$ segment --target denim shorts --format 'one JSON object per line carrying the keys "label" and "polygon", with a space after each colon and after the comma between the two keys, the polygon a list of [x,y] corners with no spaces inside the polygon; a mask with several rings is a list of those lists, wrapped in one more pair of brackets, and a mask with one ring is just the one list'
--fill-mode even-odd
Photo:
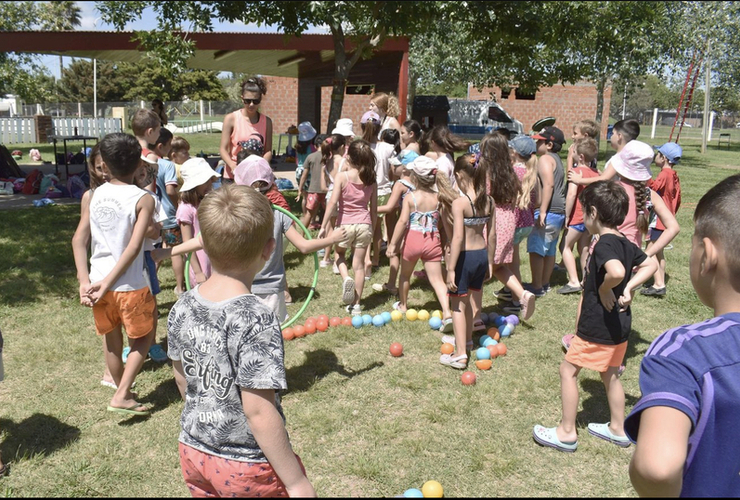
{"label": "denim shorts", "polygon": [[583,223],[579,224],[578,224],[567,226],[570,228],[582,233],[586,231],[585,224]]}
{"label": "denim shorts", "polygon": [[161,290],[157,275],[156,264],[151,256],[151,251],[145,251],[145,265],[149,276],[151,293],[155,296],[160,293]]}
{"label": "denim shorts", "polygon": [[530,235],[532,231],[534,226],[529,226],[527,227],[516,228],[514,235],[513,245],[518,245],[526,238]]}
{"label": "denim shorts", "polygon": [[[558,239],[565,222],[565,214],[556,214],[547,212],[545,227],[539,227],[535,225],[528,239],[527,248],[528,253],[534,253],[544,257],[550,257],[556,255],[558,247]],[[535,220],[539,219],[539,210],[534,213]]]}

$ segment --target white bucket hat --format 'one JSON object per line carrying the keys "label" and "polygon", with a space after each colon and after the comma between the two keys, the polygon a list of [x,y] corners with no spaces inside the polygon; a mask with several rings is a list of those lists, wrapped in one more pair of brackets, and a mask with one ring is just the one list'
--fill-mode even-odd
{"label": "white bucket hat", "polygon": [[304,141],[309,141],[313,139],[317,134],[317,132],[310,122],[306,121],[299,124],[297,128],[299,132],[298,136],[298,140],[303,142]]}
{"label": "white bucket hat", "polygon": [[188,191],[197,187],[205,183],[210,179],[214,177],[220,177],[221,175],[211,168],[210,164],[204,158],[196,157],[192,157],[183,163],[180,170],[180,173],[183,179],[183,184],[180,189],[180,192]]}
{"label": "white bucket hat", "polygon": [[346,118],[342,118],[337,121],[335,128],[332,130],[332,134],[337,134],[342,135],[346,137],[354,137],[355,135],[353,128],[353,123],[352,119]]}
{"label": "white bucket hat", "polygon": [[611,163],[615,170],[622,178],[637,182],[649,181],[652,177],[650,166],[653,161],[654,153],[653,148],[646,143],[640,141],[632,140],[626,144],[622,150],[611,158]]}

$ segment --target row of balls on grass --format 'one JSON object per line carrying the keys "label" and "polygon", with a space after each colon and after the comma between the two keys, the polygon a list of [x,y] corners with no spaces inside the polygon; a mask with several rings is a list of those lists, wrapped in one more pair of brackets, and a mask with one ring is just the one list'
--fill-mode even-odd
{"label": "row of balls on grass", "polygon": [[405,491],[402,497],[409,498],[440,498],[444,496],[443,486],[439,482],[432,480],[425,482],[421,489],[416,488],[412,488]]}

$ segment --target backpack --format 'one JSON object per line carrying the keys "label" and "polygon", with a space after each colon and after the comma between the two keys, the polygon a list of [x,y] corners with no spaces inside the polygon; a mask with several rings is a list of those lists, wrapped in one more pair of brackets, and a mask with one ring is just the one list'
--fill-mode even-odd
{"label": "backpack", "polygon": [[43,174],[40,169],[33,169],[27,176],[21,193],[28,195],[33,194],[38,194],[41,182],[43,178]]}
{"label": "backpack", "polygon": [[82,198],[84,193],[87,189],[84,183],[80,178],[80,177],[75,175],[70,177],[67,182],[67,189],[69,192],[70,197],[80,199]]}

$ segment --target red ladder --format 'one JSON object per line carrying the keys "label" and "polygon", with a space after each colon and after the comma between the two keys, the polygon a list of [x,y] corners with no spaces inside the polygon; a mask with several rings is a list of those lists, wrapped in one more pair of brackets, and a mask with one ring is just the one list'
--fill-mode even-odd
{"label": "red ladder", "polygon": [[[703,55],[699,54],[697,62],[697,54],[694,54],[689,68],[681,96],[679,102],[669,140],[671,142],[677,122],[679,126],[675,142],[678,143],[681,131],[686,117],[691,104],[696,83],[701,67],[703,60]],[[689,90],[688,96],[686,96],[687,86]],[[686,97],[686,101],[684,105],[684,97]]]}

